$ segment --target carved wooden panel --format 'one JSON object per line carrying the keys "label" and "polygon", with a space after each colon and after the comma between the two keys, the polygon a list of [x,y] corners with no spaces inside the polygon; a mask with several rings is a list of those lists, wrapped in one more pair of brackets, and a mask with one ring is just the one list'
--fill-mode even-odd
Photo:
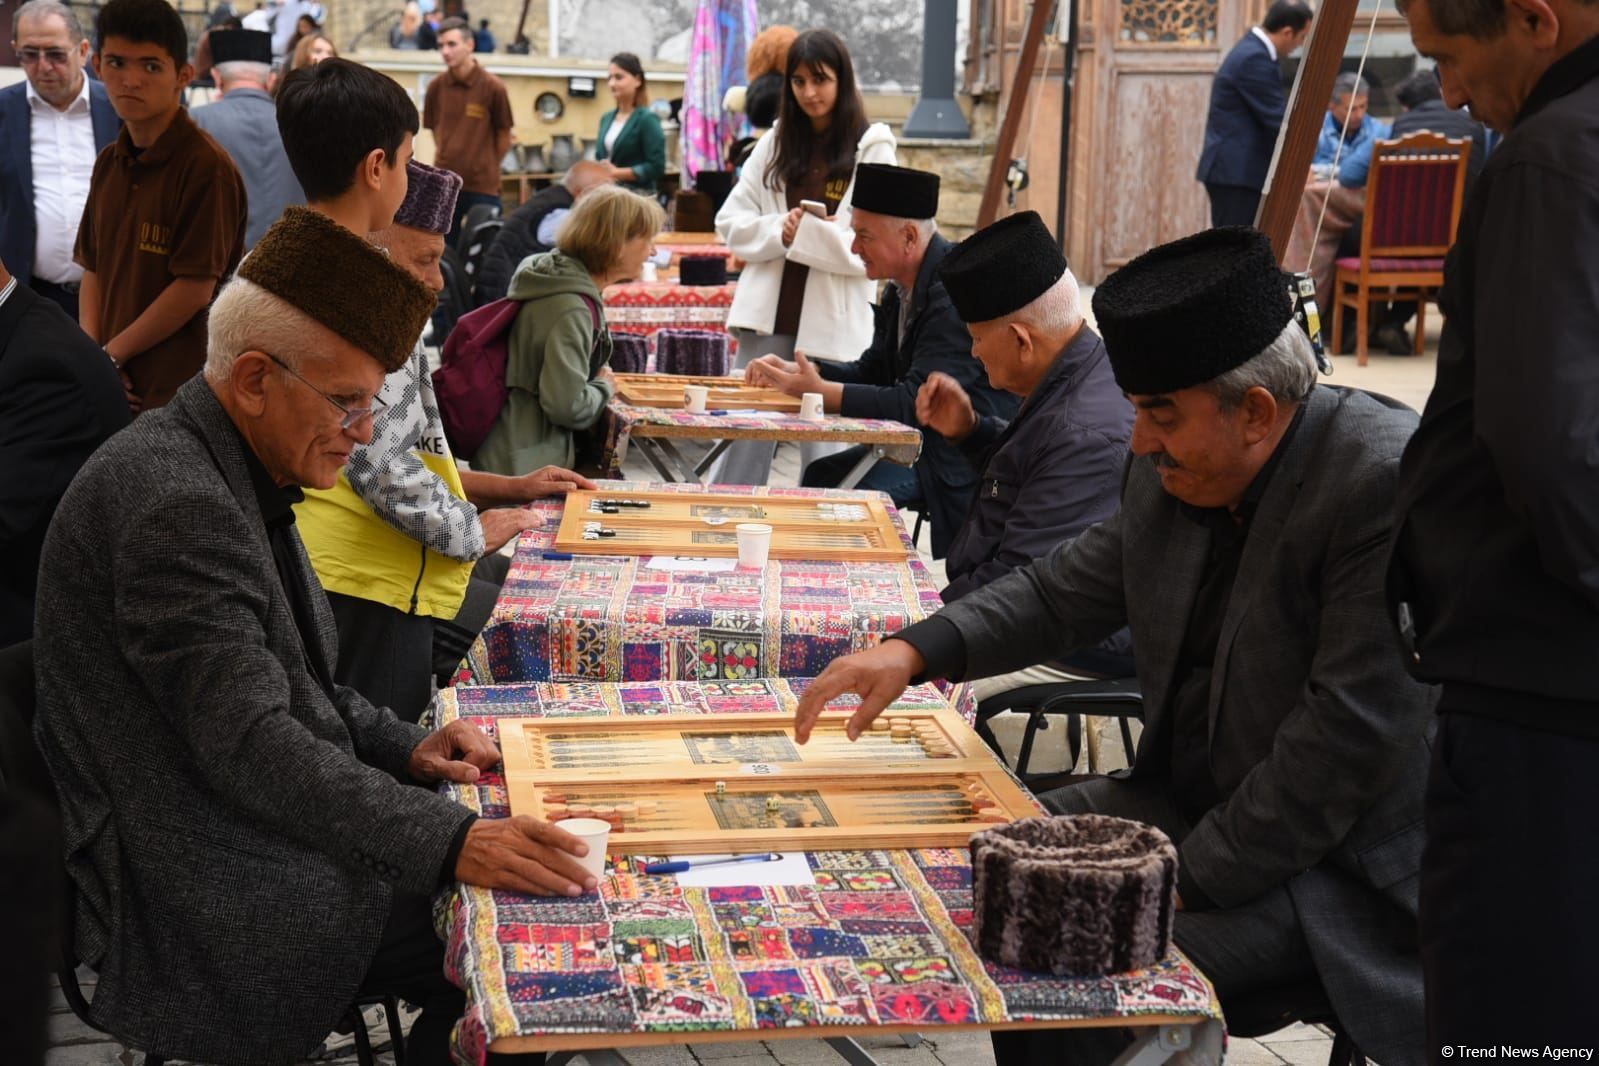
{"label": "carved wooden panel", "polygon": [[1120,0],[1120,43],[1130,45],[1179,45],[1197,47],[1214,47],[1216,40],[1219,0]]}
{"label": "carved wooden panel", "polygon": [[1204,225],[1208,210],[1203,188],[1192,176],[1203,145],[1205,105],[1210,79],[1209,70],[1181,72],[1169,69],[1145,71],[1118,70],[1110,91],[1112,119],[1106,128],[1103,186],[1114,191],[1103,203],[1100,259],[1104,270],[1113,270],[1154,245],[1191,233]]}

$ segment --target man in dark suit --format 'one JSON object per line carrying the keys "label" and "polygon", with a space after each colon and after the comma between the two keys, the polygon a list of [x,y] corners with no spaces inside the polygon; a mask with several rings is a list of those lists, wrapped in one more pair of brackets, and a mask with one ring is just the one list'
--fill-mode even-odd
{"label": "man in dark suit", "polygon": [[84,269],[73,261],[73,249],[97,154],[115,140],[121,124],[102,83],[87,77],[84,69],[90,46],[72,9],[54,0],[30,0],[17,9],[13,22],[14,40],[26,81],[0,90],[0,257],[20,283],[57,302],[75,322],[78,318],[78,292]]}
{"label": "man in dark suit", "polygon": [[0,648],[27,640],[32,636],[35,585],[46,529],[59,501],[78,469],[104,440],[128,423],[129,415],[116,370],[102,350],[50,301],[20,284],[0,260],[0,448],[9,460],[0,466]]}
{"label": "man in dark suit", "polygon": [[[913,678],[972,678],[1018,669],[1131,627],[1146,726],[1129,776],[1093,779],[1041,797],[1055,813],[1097,812],[1145,821],[1166,831],[1179,850],[1174,939],[1216,986],[1224,1011],[1259,994],[1318,981],[1356,1046],[1387,1066],[1418,1066],[1426,1056],[1416,916],[1425,770],[1434,696],[1395,657],[1384,583],[1399,458],[1417,417],[1357,391],[1318,387],[1310,342],[1294,322],[1278,264],[1264,234],[1243,227],[1209,230],[1142,255],[1099,286],[1093,308],[1116,378],[1137,411],[1119,513],[1026,567],[970,594],[871,650],[835,661],[805,692],[796,719],[801,741],[825,702],[849,690],[864,697],[848,728],[857,733]],[[1000,1064],[1110,1062],[1114,1029],[1025,1035],[995,1040]]]}
{"label": "man in dark suit", "polygon": [[[875,311],[872,345],[854,362],[811,361],[800,351],[792,364],[776,355],[764,355],[745,370],[748,379],[798,397],[808,392],[821,394],[824,410],[850,417],[889,420],[920,428],[915,398],[931,373],[939,371],[957,380],[981,414],[1007,419],[1016,413],[1019,398],[992,386],[971,350],[971,339],[939,276],[939,267],[955,246],[935,231],[940,179],[935,173],[866,162],[857,167],[852,202],[853,252],[862,259],[868,278],[890,281]],[[899,506],[914,505],[928,516],[933,557],[942,559],[970,508],[978,473],[958,447],[936,432],[924,432],[922,453],[911,470],[888,460],[878,460],[857,486],[887,492]],[[873,453],[864,444],[812,461],[802,472],[802,485],[825,487],[840,485],[851,471]]]}
{"label": "man in dark suit", "polygon": [[511,279],[520,263],[528,256],[553,250],[556,231],[577,200],[590,189],[611,182],[609,167],[594,161],[579,161],[568,169],[561,182],[539,191],[509,215],[485,255],[478,276],[475,292],[476,304],[481,306],[505,296]]}
{"label": "man in dark suit", "polygon": [[427,786],[445,778],[469,783],[500,758],[492,742],[472,725],[454,723],[433,734],[333,681],[337,639],[332,615],[296,530],[293,508],[303,486],[330,487],[354,446],[367,441],[384,373],[405,364],[436,297],[369,242],[321,214],[291,206],[251,253],[210,311],[206,369],[182,385],[170,405],[142,416],[85,465],[58,507],[41,558],[34,650],[40,701],[33,734],[60,796],[64,851],[76,901],[75,950],[98,973],[93,1022],[144,1051],[227,1066],[297,1061],[336,1024],[358,992],[400,994],[423,1009],[407,1039],[412,1066],[445,1066],[465,995],[443,976],[443,948],[431,926],[432,893],[456,881],[531,893],[576,895],[595,884],[574,857],[585,850],[577,839],[533,819],[483,819]]}
{"label": "man in dark suit", "polygon": [[1213,81],[1202,152],[1196,176],[1205,185],[1210,202],[1212,226],[1253,225],[1287,102],[1279,60],[1292,54],[1308,36],[1313,12],[1303,0],[1274,0],[1261,25],[1252,29],[1228,54]]}

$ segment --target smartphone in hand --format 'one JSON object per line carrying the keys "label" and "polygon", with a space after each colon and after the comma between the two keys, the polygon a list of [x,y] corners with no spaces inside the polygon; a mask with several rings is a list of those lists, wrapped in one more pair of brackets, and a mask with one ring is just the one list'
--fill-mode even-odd
{"label": "smartphone in hand", "polygon": [[801,209],[814,216],[825,220],[827,216],[826,205],[822,202],[806,199],[802,199],[800,203]]}

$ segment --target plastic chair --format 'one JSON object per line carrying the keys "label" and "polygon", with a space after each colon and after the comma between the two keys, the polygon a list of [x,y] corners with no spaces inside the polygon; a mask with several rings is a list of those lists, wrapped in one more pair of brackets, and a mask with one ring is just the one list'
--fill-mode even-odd
{"label": "plastic chair", "polygon": [[1423,348],[1425,305],[1443,283],[1444,258],[1453,242],[1460,216],[1472,143],[1469,139],[1452,140],[1423,130],[1397,140],[1380,140],[1374,144],[1363,219],[1360,256],[1336,259],[1331,344],[1335,353],[1342,345],[1344,307],[1353,307],[1357,316],[1356,347],[1359,366],[1367,365],[1370,304],[1375,300],[1412,299],[1416,300],[1415,351],[1419,355]]}
{"label": "plastic chair", "polygon": [[977,708],[975,728],[980,737],[1003,759],[1003,751],[989,723],[994,716],[1005,711],[1028,715],[1014,770],[1018,778],[1030,788],[1051,786],[1061,776],[1058,772],[1032,773],[1029,767],[1038,732],[1051,727],[1050,718],[1064,716],[1068,732],[1068,749],[1074,767],[1081,748],[1083,715],[1113,717],[1119,721],[1122,740],[1130,763],[1135,750],[1129,720],[1142,717],[1142,698],[1136,677],[1063,682],[1024,686],[994,695],[982,701]]}

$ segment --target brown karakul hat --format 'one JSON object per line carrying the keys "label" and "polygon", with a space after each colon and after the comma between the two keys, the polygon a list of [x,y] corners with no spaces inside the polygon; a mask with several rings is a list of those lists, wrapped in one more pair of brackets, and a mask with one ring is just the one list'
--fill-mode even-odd
{"label": "brown karakul hat", "polygon": [[303,207],[289,207],[238,267],[237,275],[269,291],[373,357],[390,373],[405,365],[436,303],[436,295],[366,240],[323,215]]}

